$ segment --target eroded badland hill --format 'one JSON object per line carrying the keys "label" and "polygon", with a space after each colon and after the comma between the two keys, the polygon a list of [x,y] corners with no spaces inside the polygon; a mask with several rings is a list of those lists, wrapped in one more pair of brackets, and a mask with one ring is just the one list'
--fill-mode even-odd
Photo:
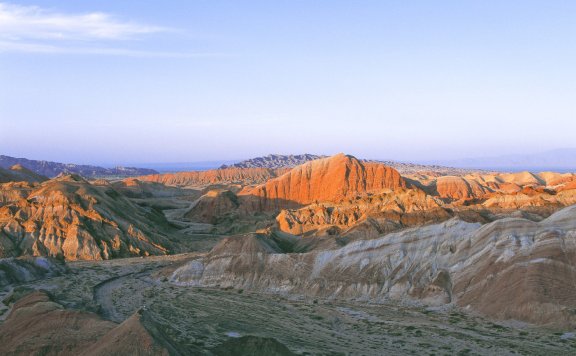
{"label": "eroded badland hill", "polygon": [[70,173],[49,179],[19,166],[0,173],[0,354],[204,354],[209,355],[380,354],[569,354],[576,351],[576,288],[576,175],[572,173],[538,172],[500,173],[415,165],[397,169],[386,164],[342,154],[330,157],[303,156],[270,156],[211,171],[157,174],[119,180],[90,180]]}

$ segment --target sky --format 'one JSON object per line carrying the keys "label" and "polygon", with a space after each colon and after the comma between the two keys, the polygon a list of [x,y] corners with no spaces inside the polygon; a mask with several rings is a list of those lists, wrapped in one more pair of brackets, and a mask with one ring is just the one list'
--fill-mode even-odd
{"label": "sky", "polygon": [[576,0],[390,1],[285,0],[267,1],[174,0],[170,1],[131,0],[35,1],[0,2],[0,154],[37,159],[94,164],[139,164],[149,162],[185,162],[241,159],[272,153],[302,153],[331,154],[343,152],[364,158],[423,161],[534,152],[576,146]]}

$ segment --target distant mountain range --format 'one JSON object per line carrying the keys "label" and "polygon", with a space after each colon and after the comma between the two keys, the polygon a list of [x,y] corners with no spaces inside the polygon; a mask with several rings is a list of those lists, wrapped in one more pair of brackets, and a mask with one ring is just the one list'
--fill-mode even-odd
{"label": "distant mountain range", "polygon": [[[230,168],[267,168],[271,169],[290,168],[315,160],[328,157],[323,155],[308,154],[290,155],[271,154],[266,156],[249,159],[229,165],[222,165],[219,169]],[[464,174],[479,171],[468,169],[458,168],[436,165],[428,165],[402,162],[387,160],[376,160],[362,159],[363,162],[373,162],[382,163],[397,170],[402,174],[409,174],[421,172],[436,172],[442,174]]]}
{"label": "distant mountain range", "polygon": [[539,153],[506,155],[493,157],[483,157],[444,161],[435,161],[433,163],[463,168],[470,168],[507,171],[576,171],[576,148],[566,148],[547,151]]}
{"label": "distant mountain range", "polygon": [[267,168],[274,169],[292,167],[314,160],[327,157],[326,156],[310,154],[290,155],[271,154],[266,156],[253,158],[229,165],[223,165],[219,168]]}
{"label": "distant mountain range", "polygon": [[66,174],[71,173],[80,175],[87,178],[107,178],[116,177],[120,178],[125,177],[153,174],[159,173],[153,169],[126,167],[105,168],[97,166],[70,164],[38,160],[32,160],[24,158],[18,158],[2,155],[0,155],[0,167],[6,169],[15,165],[19,165],[37,174],[48,177],[55,177],[62,173]]}

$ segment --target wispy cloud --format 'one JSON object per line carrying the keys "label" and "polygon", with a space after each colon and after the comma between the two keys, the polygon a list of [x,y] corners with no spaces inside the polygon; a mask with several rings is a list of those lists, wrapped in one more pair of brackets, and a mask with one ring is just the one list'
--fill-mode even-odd
{"label": "wispy cloud", "polygon": [[96,12],[84,14],[66,14],[54,12],[35,6],[23,6],[4,3],[0,3],[0,36],[14,40],[46,39],[91,40],[117,40],[134,38],[138,36],[166,31],[166,28],[121,21],[106,13]]}
{"label": "wispy cloud", "polygon": [[121,20],[109,14],[100,12],[94,12],[79,14],[68,14],[46,9],[36,6],[24,6],[6,3],[0,3],[0,53],[12,52],[50,54],[76,54],[151,57],[179,57],[186,58],[218,55],[207,53],[183,53],[110,47],[110,43],[140,39],[146,36],[160,33],[177,32],[169,28]]}
{"label": "wispy cloud", "polygon": [[30,43],[20,43],[0,41],[0,53],[12,52],[27,53],[50,54],[90,55],[118,56],[135,57],[164,58],[191,58],[212,57],[216,56],[220,57],[226,55],[218,53],[194,53],[178,52],[152,51],[136,50],[120,48],[92,47],[71,47],[57,46],[48,44]]}

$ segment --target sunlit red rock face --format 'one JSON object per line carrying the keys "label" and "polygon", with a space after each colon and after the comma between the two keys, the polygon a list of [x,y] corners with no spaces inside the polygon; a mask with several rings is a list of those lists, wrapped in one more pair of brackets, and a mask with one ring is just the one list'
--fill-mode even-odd
{"label": "sunlit red rock face", "polygon": [[481,197],[491,191],[488,187],[484,186],[473,180],[467,180],[462,177],[450,176],[437,177],[435,187],[438,197],[453,200],[467,200]]}
{"label": "sunlit red rock face", "polygon": [[138,206],[127,199],[108,184],[100,185],[90,183],[78,176],[71,175],[53,179],[38,185],[6,183],[0,186],[4,202],[0,203],[0,257],[10,257],[24,255],[62,257],[68,260],[94,260],[133,256],[162,255],[169,252],[170,243],[165,234],[170,229],[163,215],[156,211]]}
{"label": "sunlit red rock face", "polygon": [[[395,190],[369,196],[364,196],[338,203],[325,203],[313,204],[297,209],[286,209],[281,211],[276,218],[279,230],[297,235],[320,232],[335,226],[338,233],[347,233],[360,234],[364,237],[373,238],[406,226],[422,225],[427,223],[443,221],[453,216],[442,207],[442,201],[418,189],[408,189],[400,188]],[[351,231],[354,227],[357,231]]]}
{"label": "sunlit red rock face", "polygon": [[242,185],[255,184],[261,184],[287,171],[286,169],[250,168],[226,168],[204,171],[181,172],[177,173],[161,174],[151,175],[138,177],[137,180],[156,182],[171,186],[184,187],[201,187],[218,184],[238,184]]}
{"label": "sunlit red rock face", "polygon": [[[443,221],[456,215],[469,221],[485,223],[507,216],[526,217],[539,220],[566,206],[576,204],[575,175],[571,174],[546,173],[534,174],[527,172],[520,173],[468,174],[464,176],[444,176],[421,174],[409,176],[411,184],[408,188],[396,188],[388,191],[372,192],[366,189],[352,190],[346,199],[329,195],[310,203],[310,199],[300,199],[304,204],[294,204],[286,200],[280,200],[279,206],[283,208],[276,218],[278,228],[282,231],[294,234],[340,234],[353,235],[362,238],[373,238],[401,228]],[[313,185],[300,179],[289,179],[289,174],[286,180],[299,186],[285,188],[271,183],[281,181],[282,177],[254,189],[246,188],[240,193],[264,196],[272,195],[272,199],[260,199],[258,207],[252,202],[255,208],[275,202],[277,194],[265,194],[271,189],[273,193],[289,191],[300,192],[299,187],[304,186],[304,193],[310,193],[308,187],[329,187],[331,182],[338,182],[328,175],[321,175],[317,184]],[[346,192],[347,182],[341,181],[332,186],[332,190]],[[330,162],[345,167],[348,162],[341,158]]]}
{"label": "sunlit red rock face", "polygon": [[576,179],[576,175],[569,173],[562,174],[551,172],[545,172],[536,174],[528,172],[519,172],[517,173],[467,174],[463,176],[441,176],[424,174],[410,175],[407,177],[414,181],[431,195],[439,196],[447,202],[476,200],[488,199],[491,195],[512,194],[529,194],[533,195],[543,193],[553,193],[565,190],[573,189]]}
{"label": "sunlit red rock face", "polygon": [[238,195],[247,204],[251,205],[252,209],[265,211],[296,207],[310,204],[316,202],[338,202],[371,192],[381,191],[385,189],[391,189],[406,188],[406,183],[395,169],[378,163],[364,163],[351,156],[339,154],[328,158],[312,161],[294,168],[281,176],[256,187],[246,187]]}
{"label": "sunlit red rock face", "polygon": [[[241,182],[244,188],[238,192],[234,189],[228,189],[225,194],[209,192],[193,203],[184,217],[194,222],[220,224],[224,231],[243,231],[224,228],[222,224],[234,225],[234,221],[252,217],[262,212],[270,219],[275,218],[277,227],[282,231],[294,234],[353,234],[362,238],[373,238],[388,232],[407,227],[443,221],[455,216],[471,221],[485,223],[507,216],[521,216],[540,221],[560,208],[576,203],[575,175],[552,173],[533,174],[528,172],[512,173],[467,173],[462,176],[444,176],[434,173],[421,173],[408,175],[406,180],[394,169],[379,163],[361,161],[351,156],[340,154],[332,157],[311,161],[293,168],[282,175],[257,185],[249,185],[247,181]],[[210,182],[221,182],[226,181],[219,178]],[[200,175],[196,172],[189,175]]]}

